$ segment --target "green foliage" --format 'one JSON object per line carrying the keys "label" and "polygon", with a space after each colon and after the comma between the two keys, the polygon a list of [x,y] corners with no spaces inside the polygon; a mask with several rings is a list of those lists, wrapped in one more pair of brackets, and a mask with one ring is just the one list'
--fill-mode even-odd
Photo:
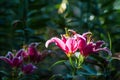
{"label": "green foliage", "polygon": [[[95,40],[97,39],[104,40],[107,42],[109,47],[111,48],[113,55],[117,52],[120,52],[120,47],[119,49],[120,41],[120,10],[120,1],[118,0],[0,0],[0,6],[1,4],[0,11],[0,55],[5,55],[5,53],[11,50],[19,50],[24,45],[28,44],[32,42],[40,42],[40,50],[44,50],[45,49],[44,44],[46,40],[54,36],[59,36],[59,34],[64,32],[64,28],[69,28],[74,30],[78,32],[78,33],[82,33],[87,31],[91,31],[96,36]],[[75,75],[75,79],[88,80],[106,80],[107,77],[110,80],[119,80],[120,78],[120,74],[118,64],[120,67],[120,61],[116,59],[112,59],[112,60],[108,62],[112,65],[106,65],[105,61],[104,56],[100,57],[95,55],[91,55],[93,56],[89,58],[93,60],[92,64],[91,61],[88,65],[84,65],[83,70],[76,73],[78,74],[77,78]],[[21,79],[20,80],[32,79],[33,80],[39,80],[40,77],[42,79],[41,80],[45,79],[44,75],[48,75],[47,79],[52,75],[55,73],[48,70],[50,64],[58,60],[59,59],[66,59],[65,55],[60,54],[64,52],[62,52],[57,49],[59,48],[52,47],[52,49],[57,51],[52,53],[58,53],[51,56],[49,57],[51,58],[55,57],[59,58],[54,60],[47,58],[45,63],[41,63],[38,72],[39,78],[35,75],[36,76],[25,76]],[[58,79],[62,79],[64,78],[66,80],[71,79],[71,75],[67,74],[67,78],[66,75],[58,75],[57,73],[57,77],[56,80]],[[4,75],[5,77],[0,76],[0,80],[8,80],[6,76],[7,76],[7,73],[3,71],[0,71],[0,75]],[[107,66],[107,70],[111,71],[110,72],[106,72],[104,68],[102,68],[106,66]],[[2,62],[0,62],[1,66],[5,65],[7,65]],[[64,72],[64,74],[68,72],[65,67],[66,72]],[[108,73],[105,77],[104,73]],[[90,77],[86,76],[88,75],[93,75]],[[94,69],[91,65],[93,65],[94,63]],[[2,67],[0,67],[0,69],[5,69]],[[57,57],[58,54],[60,58]],[[49,74],[47,74],[47,71],[48,71]],[[79,75],[79,74],[83,74],[84,75]],[[42,72],[46,71],[45,73]]]}
{"label": "green foliage", "polygon": [[[80,33],[87,31],[91,31],[96,35],[98,35],[97,39],[102,39],[102,38],[108,42],[108,38],[107,33],[109,32],[112,37],[112,41],[113,47],[112,51],[114,52],[118,52],[120,48],[116,47],[119,46],[119,36],[120,32],[119,23],[119,1],[117,0],[105,0],[107,1],[99,0],[70,0],[48,0],[47,2],[43,0],[15,0],[9,1],[5,0],[1,0],[0,23],[1,28],[0,29],[0,43],[1,45],[0,50],[4,52],[6,50],[19,49],[20,47],[18,46],[25,44],[36,41],[37,42],[44,42],[48,39],[54,35],[58,35],[59,33],[63,33],[64,28],[67,27],[76,30]],[[63,5],[65,6],[60,6]]]}

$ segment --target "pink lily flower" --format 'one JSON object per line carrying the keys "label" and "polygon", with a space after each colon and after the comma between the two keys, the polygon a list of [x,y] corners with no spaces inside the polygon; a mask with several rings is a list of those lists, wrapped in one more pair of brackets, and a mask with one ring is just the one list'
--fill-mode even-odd
{"label": "pink lily flower", "polygon": [[5,57],[3,56],[0,57],[0,59],[4,61],[10,65],[12,67],[18,67],[22,64],[23,60],[22,53],[18,51],[15,56],[11,53],[13,52],[8,52],[8,53]]}
{"label": "pink lily flower", "polygon": [[[77,37],[78,40],[78,45],[79,45],[80,54],[81,54],[86,57],[92,53],[98,53],[99,51],[105,51],[108,52],[111,55],[111,53],[110,50],[107,47],[102,47],[105,43],[104,41],[98,41],[94,43],[92,40],[91,36],[90,35],[91,35],[91,32],[87,32],[87,33],[85,33],[82,35],[84,38],[83,39],[80,39],[81,38],[81,35],[78,34],[75,34],[76,37]],[[80,41],[79,41],[80,40]]]}
{"label": "pink lily flower", "polygon": [[77,40],[75,38],[71,37],[67,38],[63,36],[62,35],[62,39],[60,39],[56,37],[51,38],[51,39],[46,42],[45,46],[46,46],[47,48],[50,43],[55,43],[58,47],[62,49],[68,57],[72,56],[72,54],[74,54],[78,48]]}

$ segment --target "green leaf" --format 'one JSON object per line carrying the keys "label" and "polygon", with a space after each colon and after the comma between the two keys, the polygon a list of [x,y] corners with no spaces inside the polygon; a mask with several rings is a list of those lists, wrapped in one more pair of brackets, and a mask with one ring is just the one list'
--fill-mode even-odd
{"label": "green leaf", "polygon": [[93,76],[99,76],[103,74],[99,72],[95,72],[89,69],[85,70],[78,70],[77,73],[78,75],[82,75]]}
{"label": "green leaf", "polygon": [[50,69],[56,65],[62,63],[63,63],[67,60],[61,60],[56,62],[48,69]]}
{"label": "green leaf", "polygon": [[90,66],[86,64],[87,65],[83,65],[83,69],[84,69],[91,75],[97,75],[97,71],[93,68]]}
{"label": "green leaf", "polygon": [[94,54],[89,57],[89,58],[93,60],[98,62],[98,63],[102,64],[102,65],[107,63],[107,59],[106,59],[102,56],[94,55]]}
{"label": "green leaf", "polygon": [[52,76],[48,79],[51,80],[56,80],[57,77],[61,77],[62,79],[62,75],[60,74],[56,74]]}
{"label": "green leaf", "polygon": [[111,51],[112,49],[112,40],[109,32],[108,31],[108,36],[110,48]]}
{"label": "green leaf", "polygon": [[2,77],[2,80],[8,80],[10,79],[6,77]]}
{"label": "green leaf", "polygon": [[9,75],[9,73],[2,70],[0,72],[1,73],[5,75]]}

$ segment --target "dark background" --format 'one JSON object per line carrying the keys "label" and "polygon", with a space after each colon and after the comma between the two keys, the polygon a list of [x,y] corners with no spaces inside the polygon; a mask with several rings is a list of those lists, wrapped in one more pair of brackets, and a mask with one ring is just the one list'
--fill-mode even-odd
{"label": "dark background", "polygon": [[[107,46],[112,49],[111,50],[113,54],[118,53],[120,52],[120,5],[120,1],[118,0],[0,0],[0,55],[5,55],[8,51],[17,50],[18,50],[24,46],[22,45],[27,45],[31,43],[32,42],[39,42],[40,44],[40,51],[42,51],[46,50],[45,46],[44,45],[47,40],[54,36],[60,37],[60,34],[64,34],[65,32],[64,28],[67,28],[75,30],[76,32],[81,34],[85,32],[90,31],[92,32],[95,40],[104,40],[107,44]],[[53,47],[52,47],[49,49],[53,48],[53,50],[57,48]],[[59,49],[57,53],[61,53]],[[54,54],[53,57],[55,57]]]}
{"label": "dark background", "polygon": [[[46,0],[48,1],[42,0],[0,0],[0,53],[3,54],[2,52],[9,50],[15,49],[19,49],[21,45],[26,44],[28,44],[32,42],[41,42],[41,44],[44,48],[43,44],[44,46],[45,41],[54,36],[60,36],[61,33],[64,33],[64,28],[66,27],[74,30],[81,34],[84,32],[91,31],[97,40],[98,39],[105,40],[108,44],[109,47],[109,40],[108,35],[109,33],[112,41],[112,49],[113,53],[118,52],[119,52],[120,39],[119,34],[120,36],[120,13],[119,0],[70,0]],[[61,6],[62,4],[66,5],[66,8],[64,9],[63,10]]]}

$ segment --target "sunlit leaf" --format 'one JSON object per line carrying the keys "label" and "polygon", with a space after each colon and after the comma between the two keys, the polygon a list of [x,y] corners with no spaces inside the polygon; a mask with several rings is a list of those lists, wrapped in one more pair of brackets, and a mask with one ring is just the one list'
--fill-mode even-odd
{"label": "sunlit leaf", "polygon": [[58,13],[60,13],[60,14],[64,12],[66,10],[68,2],[67,0],[62,0],[62,2],[59,8]]}

